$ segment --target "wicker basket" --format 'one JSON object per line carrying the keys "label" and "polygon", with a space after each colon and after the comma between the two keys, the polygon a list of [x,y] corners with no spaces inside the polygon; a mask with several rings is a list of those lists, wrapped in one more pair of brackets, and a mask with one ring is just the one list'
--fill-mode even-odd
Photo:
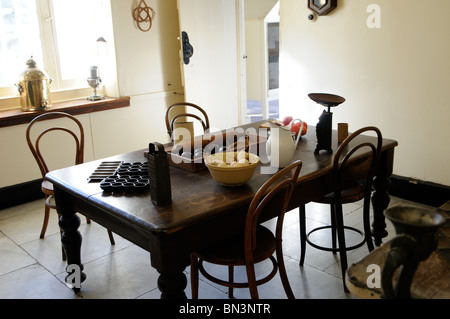
{"label": "wicker basket", "polygon": [[229,166],[223,167],[216,166],[210,164],[215,160],[222,160],[230,164],[230,159],[236,158],[236,152],[230,152],[226,153],[219,153],[205,157],[205,164],[214,180],[215,180],[225,186],[237,186],[242,185],[251,179],[254,173],[256,168],[259,164],[260,160],[258,156],[250,153],[248,155],[250,164],[245,166],[233,167]]}

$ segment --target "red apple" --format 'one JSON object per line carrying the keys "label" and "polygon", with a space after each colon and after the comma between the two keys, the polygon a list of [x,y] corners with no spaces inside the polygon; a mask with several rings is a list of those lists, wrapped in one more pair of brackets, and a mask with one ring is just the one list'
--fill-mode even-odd
{"label": "red apple", "polygon": [[295,133],[295,136],[297,136],[299,132],[300,128],[300,123],[293,123],[291,127],[291,132]]}
{"label": "red apple", "polygon": [[292,122],[293,118],[292,116],[287,116],[285,117],[284,117],[283,121],[283,125],[286,126],[290,124]]}
{"label": "red apple", "polygon": [[[295,136],[297,136],[300,130],[301,124],[301,122],[295,122],[297,123],[293,123],[291,127],[291,132],[294,132],[295,134]],[[307,133],[307,126],[306,122],[303,122],[303,127],[301,135],[303,136],[304,135]]]}
{"label": "red apple", "polygon": [[303,127],[301,135],[302,135],[302,136],[306,134],[307,132],[308,127],[306,122],[303,122]]}

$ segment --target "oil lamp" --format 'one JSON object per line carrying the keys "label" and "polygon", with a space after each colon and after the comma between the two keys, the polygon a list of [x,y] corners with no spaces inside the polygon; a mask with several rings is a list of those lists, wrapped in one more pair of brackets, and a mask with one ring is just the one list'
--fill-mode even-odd
{"label": "oil lamp", "polygon": [[94,94],[87,98],[91,101],[103,100],[105,98],[104,97],[98,94],[97,91],[98,88],[101,87],[102,81],[99,75],[99,71],[97,66],[92,66],[90,69],[90,76],[87,80],[88,84],[94,89]]}

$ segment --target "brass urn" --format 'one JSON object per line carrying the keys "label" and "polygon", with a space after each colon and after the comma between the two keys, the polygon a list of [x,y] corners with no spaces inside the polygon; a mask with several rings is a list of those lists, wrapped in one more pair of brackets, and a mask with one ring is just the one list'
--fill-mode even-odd
{"label": "brass urn", "polygon": [[27,67],[20,75],[18,84],[16,84],[19,92],[22,111],[41,111],[49,109],[51,107],[49,87],[52,81],[46,72],[39,69],[34,59],[31,57],[26,63]]}

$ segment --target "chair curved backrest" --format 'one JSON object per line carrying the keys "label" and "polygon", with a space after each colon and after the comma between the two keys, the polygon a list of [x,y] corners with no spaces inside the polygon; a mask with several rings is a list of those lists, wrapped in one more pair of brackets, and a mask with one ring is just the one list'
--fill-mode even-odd
{"label": "chair curved backrest", "polygon": [[[60,131],[68,133],[69,135],[73,137],[76,145],[75,160],[75,165],[83,163],[84,157],[84,130],[81,122],[72,115],[62,112],[48,112],[35,117],[28,125],[26,132],[26,139],[29,147],[38,164],[43,178],[48,172],[50,172],[40,148],[40,143],[43,136],[52,131]],[[80,132],[75,132],[69,128],[64,126],[50,126],[38,134],[36,138],[32,140],[31,133],[32,128],[36,123],[41,121],[56,118],[67,118],[73,121],[77,126]]]}
{"label": "chair curved backrest", "polygon": [[[281,251],[282,231],[284,216],[300,172],[302,165],[302,161],[298,160],[280,170],[261,186],[255,195],[251,203],[247,213],[244,236],[245,240],[244,249],[248,276],[254,278],[253,282],[257,281],[256,280],[254,268],[253,252],[256,246],[257,239],[256,236],[258,221],[260,215],[275,196],[282,196],[283,200],[281,205],[274,207],[270,206],[272,214],[274,208],[278,210],[276,214],[277,219],[275,235],[277,246],[277,250]],[[249,286],[252,296],[257,296],[256,286]],[[292,174],[290,177],[286,178],[291,172]],[[279,263],[284,261],[278,260]]]}
{"label": "chair curved backrest", "polygon": [[[172,134],[174,130],[174,126],[177,120],[181,118],[186,118],[190,117],[195,119],[199,121],[202,125],[204,132],[211,128],[210,127],[209,119],[207,114],[202,108],[195,104],[187,102],[181,102],[170,105],[166,112],[165,120],[167,131],[171,139],[174,139]],[[188,111],[178,114],[172,117],[170,113],[175,107],[191,107],[199,111],[203,115],[203,119],[196,114],[192,113]]]}
{"label": "chair curved backrest", "polygon": [[[43,137],[49,132],[58,131],[65,132],[75,140],[75,165],[82,164],[84,160],[84,130],[82,124],[78,119],[71,115],[63,112],[47,112],[35,117],[28,125],[26,132],[26,137],[27,143],[33,155],[37,162],[43,178],[41,188],[45,195],[45,214],[43,226],[41,232],[40,238],[44,238],[47,227],[49,216],[49,208],[56,209],[56,206],[50,202],[54,196],[53,185],[45,179],[45,175],[49,172],[49,169],[40,148],[40,143]],[[65,118],[70,120],[76,124],[75,130],[71,129],[73,125],[67,125],[67,124],[59,126],[50,126],[39,133],[35,138],[31,136],[31,131],[35,124],[41,121],[60,118]],[[111,245],[115,245],[114,237],[112,233],[108,228],[108,233]],[[66,259],[65,250],[62,248],[62,257],[65,262]],[[87,223],[91,222],[87,216],[86,218]]]}
{"label": "chair curved backrest", "polygon": [[[364,160],[370,161],[369,167],[362,178],[366,180],[365,194],[369,196],[372,189],[373,179],[376,173],[377,168],[382,147],[382,133],[377,127],[369,126],[360,129],[349,135],[342,143],[337,150],[333,160],[334,180],[334,193],[336,202],[341,202],[341,192],[343,188],[342,182],[347,171],[346,172],[347,165],[351,159],[357,158],[358,154],[358,150],[365,148],[369,148],[370,152],[370,157]],[[365,132],[375,132],[377,138],[376,142],[371,142],[366,140],[359,143],[354,140]]]}

